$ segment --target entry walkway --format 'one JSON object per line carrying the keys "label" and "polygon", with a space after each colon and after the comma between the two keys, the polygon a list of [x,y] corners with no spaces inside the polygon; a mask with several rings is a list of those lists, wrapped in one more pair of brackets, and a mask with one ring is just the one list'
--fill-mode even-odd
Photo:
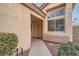
{"label": "entry walkway", "polygon": [[38,39],[34,39],[32,40],[32,44],[29,54],[29,56],[52,56],[50,52],[42,40]]}

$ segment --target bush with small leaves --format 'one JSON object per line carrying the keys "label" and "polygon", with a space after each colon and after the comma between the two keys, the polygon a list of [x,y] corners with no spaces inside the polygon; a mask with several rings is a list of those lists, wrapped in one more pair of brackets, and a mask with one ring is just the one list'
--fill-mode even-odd
{"label": "bush with small leaves", "polygon": [[8,33],[0,32],[0,55],[2,56],[11,55],[16,47],[17,47],[18,41],[17,35],[13,33]]}
{"label": "bush with small leaves", "polygon": [[79,56],[79,44],[77,43],[65,42],[67,43],[64,43],[60,44],[60,46],[58,54],[60,56]]}

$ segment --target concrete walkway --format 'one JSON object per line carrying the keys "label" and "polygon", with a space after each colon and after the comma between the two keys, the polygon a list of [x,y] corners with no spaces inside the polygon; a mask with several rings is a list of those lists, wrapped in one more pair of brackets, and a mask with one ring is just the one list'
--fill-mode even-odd
{"label": "concrete walkway", "polygon": [[52,56],[50,52],[42,40],[38,39],[34,39],[32,40],[32,44],[29,54],[29,56]]}

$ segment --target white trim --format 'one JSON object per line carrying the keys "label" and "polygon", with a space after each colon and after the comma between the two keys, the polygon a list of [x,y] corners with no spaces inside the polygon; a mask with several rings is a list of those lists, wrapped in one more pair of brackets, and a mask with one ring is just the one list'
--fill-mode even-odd
{"label": "white trim", "polygon": [[54,20],[58,19],[65,18],[65,15],[61,15],[63,16],[60,16],[48,18],[48,20]]}

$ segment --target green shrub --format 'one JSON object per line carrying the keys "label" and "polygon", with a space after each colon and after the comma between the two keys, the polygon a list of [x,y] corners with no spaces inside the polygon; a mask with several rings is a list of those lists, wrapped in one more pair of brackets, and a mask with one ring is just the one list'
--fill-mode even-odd
{"label": "green shrub", "polygon": [[8,33],[0,32],[0,55],[4,56],[7,55],[11,55],[16,47],[17,47],[18,41],[17,35],[13,33]]}
{"label": "green shrub", "polygon": [[60,46],[59,50],[58,55],[63,56],[79,56],[79,44],[75,43],[68,42],[66,43],[62,43]]}

